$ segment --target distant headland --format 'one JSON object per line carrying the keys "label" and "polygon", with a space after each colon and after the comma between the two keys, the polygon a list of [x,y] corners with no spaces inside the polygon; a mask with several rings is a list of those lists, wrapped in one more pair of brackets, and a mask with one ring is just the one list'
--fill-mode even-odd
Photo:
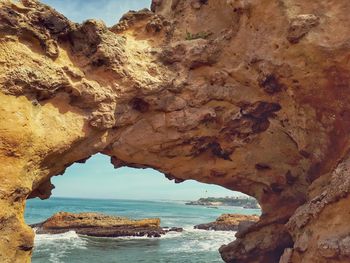
{"label": "distant headland", "polygon": [[249,197],[209,197],[207,198],[201,198],[196,201],[191,201],[184,203],[187,205],[196,205],[212,207],[219,206],[236,206],[245,208],[250,209],[260,209],[260,206],[256,200],[256,199]]}

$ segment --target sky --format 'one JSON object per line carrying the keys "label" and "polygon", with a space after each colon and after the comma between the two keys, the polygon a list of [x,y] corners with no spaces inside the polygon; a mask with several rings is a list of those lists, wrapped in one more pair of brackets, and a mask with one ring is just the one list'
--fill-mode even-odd
{"label": "sky", "polygon": [[[84,164],[75,164],[68,168],[63,176],[54,177],[52,181],[56,188],[52,191],[54,197],[106,198],[111,199],[165,200],[196,200],[202,197],[213,197],[236,196],[241,194],[215,185],[202,184],[192,180],[177,184],[169,180],[162,174],[152,169],[141,169],[125,168],[115,169],[110,163],[110,158],[101,154],[97,154],[92,157]],[[103,20],[109,26],[115,25],[122,15],[130,10],[138,10],[144,8],[149,8],[151,0],[41,0],[63,14],[72,21],[80,23],[91,18]]]}
{"label": "sky", "polygon": [[152,169],[136,169],[127,167],[123,168],[115,169],[110,162],[110,157],[100,154],[92,156],[85,164],[75,164],[68,168],[63,176],[54,177],[52,181],[56,188],[53,191],[53,196],[60,197],[106,198],[109,199],[125,199],[148,200],[196,200],[202,197],[207,197],[211,196],[220,197],[238,195],[231,191],[215,185],[204,184],[191,180],[176,185],[174,182],[169,180],[161,173]]}
{"label": "sky", "polygon": [[71,20],[80,23],[88,19],[97,19],[102,20],[109,26],[116,24],[119,20],[121,16],[130,10],[139,10],[145,8],[150,8],[151,0],[42,0],[42,2],[51,6]]}

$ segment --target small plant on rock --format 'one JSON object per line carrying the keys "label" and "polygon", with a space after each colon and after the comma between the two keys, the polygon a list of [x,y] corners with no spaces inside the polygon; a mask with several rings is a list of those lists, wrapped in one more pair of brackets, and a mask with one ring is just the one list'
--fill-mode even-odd
{"label": "small plant on rock", "polygon": [[210,35],[211,33],[206,32],[192,33],[191,33],[186,30],[186,32],[185,39],[191,41],[189,40],[202,39],[207,39]]}

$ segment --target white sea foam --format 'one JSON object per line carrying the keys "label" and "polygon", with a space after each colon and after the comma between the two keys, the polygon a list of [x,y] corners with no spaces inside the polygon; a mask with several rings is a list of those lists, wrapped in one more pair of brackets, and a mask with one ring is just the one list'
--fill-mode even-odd
{"label": "white sea foam", "polygon": [[88,237],[91,239],[102,239],[111,240],[109,239],[118,240],[152,240],[167,239],[176,238],[182,235],[182,233],[180,232],[171,231],[166,234],[161,236],[162,237],[148,237],[147,235],[143,236],[135,236],[117,237]]}
{"label": "white sea foam", "polygon": [[168,239],[177,238],[183,235],[183,232],[176,232],[170,231],[172,232],[169,232],[165,235],[162,236],[161,239]]}
{"label": "white sea foam", "polygon": [[182,238],[186,241],[182,242],[180,246],[171,249],[171,252],[190,252],[213,251],[217,251],[220,246],[224,244],[227,244],[235,240],[235,235],[234,237],[235,232],[229,231],[211,231],[195,229],[192,227],[186,227],[182,233],[183,234]]}
{"label": "white sea foam", "polygon": [[37,251],[37,253],[42,253],[49,254],[49,262],[54,263],[62,263],[62,258],[70,251],[77,249],[86,249],[86,241],[80,237],[73,231],[70,231],[65,233],[59,234],[35,234],[35,248]]}
{"label": "white sea foam", "polygon": [[[183,232],[170,232],[160,238],[136,237],[124,237],[114,238],[112,239],[128,240],[138,239],[151,240],[175,240],[171,242],[176,242],[177,246],[170,246],[166,249],[168,253],[182,253],[205,252],[217,251],[221,245],[231,243],[235,238],[235,232],[229,231],[211,231],[195,229],[191,226],[185,226]],[[112,238],[96,238],[90,237],[88,238],[77,235],[74,231],[71,231],[66,233],[53,235],[45,234],[36,235],[35,240],[35,244],[37,252],[38,253],[49,255],[49,263],[63,263],[69,254],[69,252],[78,249],[87,249],[87,242],[92,243],[97,242],[102,239],[110,239]]]}
{"label": "white sea foam", "polygon": [[194,250],[193,248],[187,248],[187,240],[193,243],[192,247],[196,247],[196,251],[208,250],[208,246],[211,246],[210,250],[217,250],[221,245],[225,243],[229,243],[235,240],[235,232],[229,231],[210,231],[206,230],[194,229],[193,226],[185,226],[183,232],[178,232],[172,231],[160,237],[135,236],[110,238],[108,237],[88,237],[91,239],[100,239],[126,240],[152,240],[175,239],[180,239],[186,244],[182,247],[176,249],[181,250]]}
{"label": "white sea foam", "polygon": [[36,245],[40,245],[44,243],[60,243],[63,241],[70,241],[78,245],[84,245],[85,243],[85,241],[79,237],[79,235],[74,231],[70,231],[65,233],[59,234],[36,234],[35,237],[35,243]]}

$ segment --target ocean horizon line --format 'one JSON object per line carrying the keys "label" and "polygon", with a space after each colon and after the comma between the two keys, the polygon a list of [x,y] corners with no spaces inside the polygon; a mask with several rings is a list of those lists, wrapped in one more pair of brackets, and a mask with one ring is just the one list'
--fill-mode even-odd
{"label": "ocean horizon line", "polygon": [[195,201],[198,199],[181,199],[183,200],[177,199],[140,199],[120,198],[116,198],[98,197],[79,197],[61,196],[53,196],[47,199],[75,199],[90,200],[94,200],[117,201],[119,200],[124,201],[139,201],[162,202],[166,201],[181,202]]}

